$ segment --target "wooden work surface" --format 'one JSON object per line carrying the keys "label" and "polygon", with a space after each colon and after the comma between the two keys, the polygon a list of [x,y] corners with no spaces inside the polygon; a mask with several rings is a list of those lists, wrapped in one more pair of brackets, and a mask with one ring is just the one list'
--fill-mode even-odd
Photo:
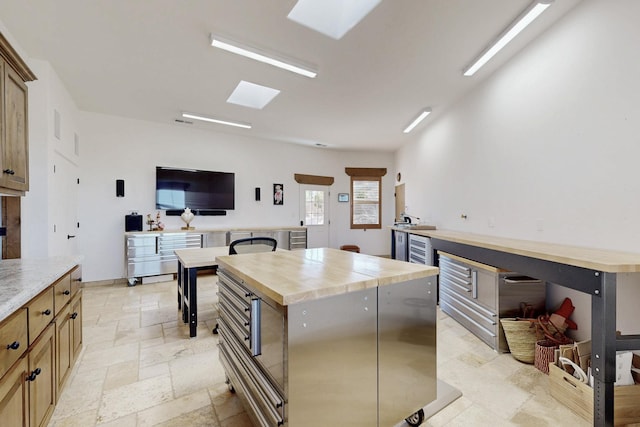
{"label": "wooden work surface", "polygon": [[216,265],[216,257],[226,255],[228,255],[229,250],[229,246],[223,246],[221,247],[198,248],[188,249],[182,249],[174,251],[180,262],[184,268],[190,268],[207,267]]}
{"label": "wooden work surface", "polygon": [[286,305],[354,291],[437,275],[439,270],[435,267],[415,264],[373,256],[326,248],[221,256],[217,258],[219,266],[226,269],[246,282],[250,287],[272,299],[279,304]]}
{"label": "wooden work surface", "polygon": [[441,230],[408,230],[400,228],[393,228],[394,230],[403,231],[413,234],[431,237],[437,239],[495,250],[584,268],[611,273],[619,273],[640,272],[640,254],[625,252],[532,241],[482,235],[464,232]]}
{"label": "wooden work surface", "polygon": [[[223,246],[221,247],[197,248],[175,250],[174,252],[184,268],[211,267],[217,265],[216,257],[229,255],[229,246]],[[236,251],[239,253],[245,253],[266,252],[271,251],[271,247],[263,244],[256,244],[252,245],[240,245],[236,246]]]}

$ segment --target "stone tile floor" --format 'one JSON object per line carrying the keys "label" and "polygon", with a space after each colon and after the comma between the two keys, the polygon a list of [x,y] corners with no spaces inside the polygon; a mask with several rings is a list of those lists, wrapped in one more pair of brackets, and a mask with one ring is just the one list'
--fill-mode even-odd
{"label": "stone tile floor", "polygon": [[[210,332],[216,323],[216,275],[202,275],[199,279],[199,312],[198,337],[190,339],[187,326],[182,323],[178,312],[175,281],[146,284],[129,287],[123,284],[84,287],[83,306],[84,348],[60,398],[48,427],[110,427],[173,426],[250,427],[251,423],[237,397],[228,391],[223,370],[218,360],[217,337]],[[463,392],[463,396],[426,421],[424,426],[552,426],[559,425],[586,426],[591,425],[556,402],[548,393],[548,377],[529,365],[520,363],[507,354],[497,354],[447,315],[439,312],[438,327],[438,377]]]}

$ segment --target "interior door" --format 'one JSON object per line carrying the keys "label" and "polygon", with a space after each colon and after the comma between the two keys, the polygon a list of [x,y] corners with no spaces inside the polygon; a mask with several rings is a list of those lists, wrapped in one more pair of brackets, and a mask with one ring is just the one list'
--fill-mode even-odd
{"label": "interior door", "polygon": [[403,221],[402,214],[405,210],[405,184],[400,184],[395,187],[395,219],[397,223]]}
{"label": "interior door", "polygon": [[79,226],[77,209],[78,189],[78,178],[79,174],[77,165],[70,161],[59,153],[55,153],[55,160],[53,186],[52,190],[53,204],[53,237],[51,241],[49,253],[53,253],[63,255],[72,255],[78,253],[78,238]]}
{"label": "interior door", "polygon": [[329,247],[329,187],[327,186],[300,184],[300,212],[301,224],[307,227],[307,248]]}

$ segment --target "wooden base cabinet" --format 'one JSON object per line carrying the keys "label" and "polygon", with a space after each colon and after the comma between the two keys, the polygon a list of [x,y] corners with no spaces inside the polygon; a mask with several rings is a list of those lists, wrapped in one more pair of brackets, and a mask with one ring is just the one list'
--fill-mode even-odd
{"label": "wooden base cabinet", "polygon": [[28,355],[29,365],[29,371],[26,378],[29,383],[29,427],[35,427],[46,426],[55,408],[56,398],[56,386],[55,363],[56,358],[55,343],[54,325],[50,324],[31,347]]}
{"label": "wooden base cabinet", "polygon": [[61,390],[68,377],[71,372],[73,365],[71,350],[72,346],[72,320],[70,316],[70,305],[67,304],[58,315],[55,322],[56,328],[56,389],[59,391],[56,395],[56,402]]}
{"label": "wooden base cabinet", "polygon": [[0,381],[0,419],[3,425],[19,427],[29,427],[29,417],[28,410],[29,406],[28,397],[28,383],[26,380],[28,368],[28,362],[27,358],[22,358],[16,363]]}
{"label": "wooden base cabinet", "polygon": [[40,427],[47,426],[63,387],[69,376],[82,348],[82,291],[79,287],[80,279],[80,267],[77,267],[49,286],[21,308],[0,323],[0,343],[7,347],[0,346],[0,426]]}

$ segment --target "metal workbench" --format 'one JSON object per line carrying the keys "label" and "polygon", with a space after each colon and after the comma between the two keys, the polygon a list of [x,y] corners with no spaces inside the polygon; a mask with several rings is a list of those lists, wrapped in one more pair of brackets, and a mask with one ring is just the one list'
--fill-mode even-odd
{"label": "metal workbench", "polygon": [[[640,265],[632,258],[637,255],[620,253],[621,258],[626,258],[618,265],[611,264],[607,271],[590,267],[594,255],[597,259],[597,251],[589,252],[589,259],[583,260],[578,257],[562,259],[562,256],[539,254],[530,250],[531,242],[522,241],[525,250],[520,250],[516,240],[505,239],[483,236],[475,243],[473,237],[458,238],[464,234],[449,234],[435,231],[429,234],[434,250],[444,251],[483,263],[515,271],[582,292],[591,295],[592,326],[591,324],[592,354],[592,364],[594,379],[594,426],[614,426],[614,392],[616,351],[640,349],[640,335],[616,335],[616,320],[617,276],[621,273],[632,272],[637,273]],[[602,251],[604,255],[615,257],[617,253]],[[568,247],[558,245],[549,247],[559,248],[559,252]],[[489,244],[494,239],[498,244]],[[512,243],[514,250],[508,249]],[[501,240],[509,241],[505,245]]]}

